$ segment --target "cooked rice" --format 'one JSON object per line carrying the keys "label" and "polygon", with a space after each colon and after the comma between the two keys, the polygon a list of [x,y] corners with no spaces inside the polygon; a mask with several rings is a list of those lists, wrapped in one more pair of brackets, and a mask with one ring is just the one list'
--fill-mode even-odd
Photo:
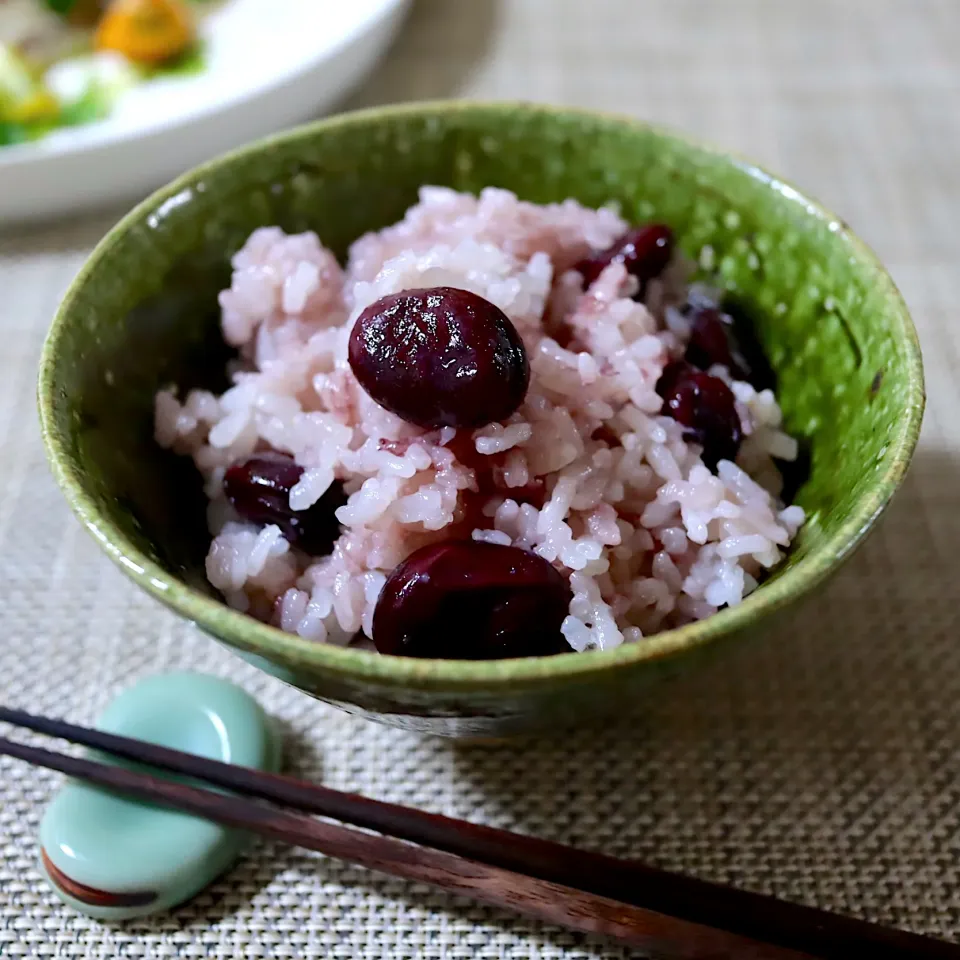
{"label": "cooked rice", "polygon": [[[402,222],[356,240],[344,271],[312,232],[290,237],[274,226],[256,230],[233,259],[232,286],[220,295],[224,338],[240,350],[230,389],[220,396],[194,390],[181,400],[174,386],[156,397],[156,438],[161,445],[192,456],[205,481],[211,540],[206,573],[230,604],[310,640],[347,644],[359,630],[370,636],[373,609],[387,574],[414,549],[454,534],[534,550],[568,576],[574,596],[562,631],[574,650],[609,649],[738,603],[781,558],[804,519],[802,508],[779,503],[780,475],[772,458],[795,459],[796,442],[781,430],[781,413],[772,392],[733,381],[725,368],[713,368],[734,390],[745,436],[736,464],[722,460],[713,474],[675,421],[663,415],[655,386],[666,362],[682,354],[688,331],[679,307],[688,297],[686,265],[677,257],[660,280],[649,283],[643,304],[631,299],[638,286],[621,265],[610,265],[587,291],[571,265],[592,249],[607,247],[628,227],[612,209],[589,210],[570,200],[549,207],[525,203],[503,189],[484,189],[479,198],[428,186]],[[424,432],[381,408],[359,387],[346,358],[351,325],[364,307],[390,292],[441,285],[460,287],[484,296],[506,312],[522,336],[531,362],[531,384],[524,403],[509,419],[458,438],[452,428]],[[311,558],[290,547],[277,526],[258,527],[240,520],[222,494],[226,467],[266,448],[290,453],[305,471],[289,497],[292,510],[313,505],[337,478],[350,496],[338,513],[343,532],[329,557]],[[473,466],[491,456],[496,491],[470,512],[474,529],[464,529],[467,501],[478,487]],[[543,482],[546,498],[540,508],[517,492]]]}

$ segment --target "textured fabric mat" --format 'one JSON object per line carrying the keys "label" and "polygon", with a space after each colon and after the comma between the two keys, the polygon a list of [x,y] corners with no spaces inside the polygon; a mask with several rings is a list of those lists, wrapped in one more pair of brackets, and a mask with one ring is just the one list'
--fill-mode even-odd
{"label": "textured fabric mat", "polygon": [[[960,7],[955,0],[726,0],[722,4],[695,0],[425,0],[417,5],[397,47],[350,105],[437,96],[523,97],[626,111],[687,130],[756,158],[799,183],[847,218],[887,262],[913,310],[925,348],[930,402],[922,443],[906,487],[877,533],[820,598],[781,632],[654,693],[621,723],[553,742],[486,748],[459,746],[373,725],[317,704],[269,680],[158,608],[117,573],[69,514],[46,472],[34,415],[34,376],[41,340],[57,299],[110,218],[21,231],[0,241],[0,700],[87,723],[124,687],[144,674],[177,668],[207,670],[239,681],[286,723],[289,767],[331,785],[585,845],[941,936],[960,940],[960,654],[956,548],[960,531],[960,395],[958,384],[960,264]],[[0,957],[621,958],[619,949],[286,848],[258,847],[218,884],[172,915],[121,927],[102,926],[58,906],[34,865],[36,823],[57,779],[10,762],[0,762]]]}

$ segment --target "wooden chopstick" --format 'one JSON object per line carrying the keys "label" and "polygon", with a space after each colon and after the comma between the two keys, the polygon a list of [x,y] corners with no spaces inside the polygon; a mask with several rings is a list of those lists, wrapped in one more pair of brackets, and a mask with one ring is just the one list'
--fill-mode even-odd
{"label": "wooden chopstick", "polygon": [[314,819],[303,814],[287,812],[249,799],[209,791],[145,774],[0,738],[0,753],[138,798],[164,805],[231,827],[238,828],[409,880],[427,883],[457,894],[583,932],[616,939],[660,957],[682,960],[810,960],[810,955],[754,941],[579,890],[516,873],[448,853]]}
{"label": "wooden chopstick", "polygon": [[[736,956],[789,956],[848,957],[861,949],[873,960],[901,958],[959,958],[960,946],[911,934],[648,867],[634,861],[619,859],[334,790],[291,778],[242,768],[136,740],[0,707],[0,720],[99,749],[121,757],[191,776],[221,787],[351,823],[496,868],[658,914],[693,927],[713,927],[715,932],[781,946],[781,953],[743,953],[743,946],[738,946]],[[719,954],[688,954],[673,952],[669,956],[723,956]],[[308,845],[284,835],[287,841]],[[254,803],[259,811],[270,809]],[[18,750],[31,749],[13,743]]]}

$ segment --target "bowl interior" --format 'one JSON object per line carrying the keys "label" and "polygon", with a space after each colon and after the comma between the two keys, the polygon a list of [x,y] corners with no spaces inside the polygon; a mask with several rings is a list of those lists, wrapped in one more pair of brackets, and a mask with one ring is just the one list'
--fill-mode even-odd
{"label": "bowl interior", "polygon": [[[519,105],[439,104],[347,115],[280,136],[198,169],[148,200],[114,230],[84,268],[64,302],[45,349],[40,388],[45,435],[56,472],[75,508],[140,583],[203,623],[214,615],[196,594],[214,595],[202,572],[208,539],[200,481],[190,461],[164,452],[152,440],[152,399],[156,389],[171,384],[223,388],[227,351],[219,336],[217,293],[229,283],[229,259],[255,227],[274,223],[289,231],[314,230],[340,256],[358,235],[398,220],[425,183],[473,191],[495,184],[539,203],[573,197],[594,207],[614,200],[628,220],[663,219],[675,228],[684,249],[727,286],[739,309],[749,314],[774,373],[787,426],[807,451],[809,471],[795,496],[809,517],[785,565],[740,608],[658,640],[653,653],[737,628],[821,579],[858,539],[898,485],[915,443],[923,402],[919,355],[912,326],[896,290],[872,256],[842,223],[791,188],[750,165],[626,119]],[[347,651],[321,650],[251,622],[241,632],[231,614],[238,644],[278,659],[340,657]],[[461,677],[490,667],[483,664],[457,664]],[[353,666],[376,657],[349,651]]]}

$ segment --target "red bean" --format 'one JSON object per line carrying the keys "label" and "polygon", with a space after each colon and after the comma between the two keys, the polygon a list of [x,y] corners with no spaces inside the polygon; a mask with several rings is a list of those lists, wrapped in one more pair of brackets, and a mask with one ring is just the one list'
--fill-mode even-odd
{"label": "red bean", "polygon": [[289,505],[289,492],[302,476],[303,468],[288,455],[279,453],[266,453],[253,456],[230,467],[224,476],[223,487],[226,496],[241,517],[249,522],[263,525],[276,524],[292,544],[315,556],[328,554],[340,533],[340,526],[334,511],[347,502],[341,483],[335,482],[315,504],[303,511],[293,511]]}
{"label": "red bean", "polygon": [[583,275],[585,287],[594,282],[606,267],[615,262],[623,263],[628,273],[640,281],[642,294],[648,281],[657,277],[663,272],[670,261],[674,248],[674,237],[670,228],[662,224],[652,224],[632,229],[616,240],[611,246],[580,261],[574,268]]}
{"label": "red bean", "polygon": [[568,583],[552,565],[534,553],[510,546],[471,541],[447,541],[418,549],[391,573],[383,588],[374,613],[373,640],[380,653],[417,657],[469,660],[479,660],[549,655],[571,651],[560,632],[571,598]]}
{"label": "red bean", "polygon": [[349,362],[358,381],[377,403],[409,422],[425,428],[448,426],[476,428],[508,417],[522,404],[529,382],[529,365],[522,341],[510,320],[494,304],[471,292],[449,287],[405,291],[376,301],[362,312],[352,331],[349,343]]}
{"label": "red bean", "polygon": [[676,361],[666,367],[656,386],[657,393],[664,399],[663,412],[687,428],[684,437],[703,446],[702,460],[711,469],[715,469],[719,459],[735,460],[742,438],[742,426],[737,412],[733,393],[723,380],[696,369],[685,361]]}

